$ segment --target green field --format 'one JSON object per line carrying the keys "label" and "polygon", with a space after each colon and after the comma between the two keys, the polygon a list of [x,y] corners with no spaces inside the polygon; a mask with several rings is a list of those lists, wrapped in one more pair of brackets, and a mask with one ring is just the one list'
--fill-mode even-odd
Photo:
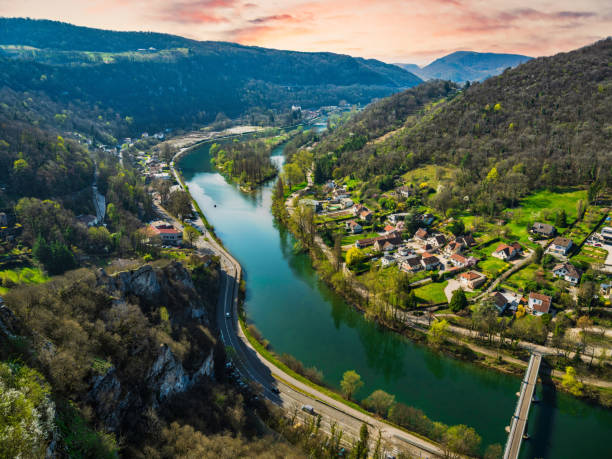
{"label": "green field", "polygon": [[571,260],[579,261],[584,262],[591,264],[599,264],[603,263],[606,259],[607,255],[607,251],[604,249],[599,247],[595,247],[588,245],[584,245],[579,253],[572,257]]}
{"label": "green field", "polygon": [[494,257],[490,257],[478,263],[478,267],[487,277],[492,278],[498,277],[499,275],[510,267],[510,264],[503,261]]}
{"label": "green field", "polygon": [[23,268],[16,270],[8,270],[0,271],[0,294],[5,294],[8,290],[7,286],[14,286],[22,284],[35,284],[44,283],[50,279],[38,268]]}
{"label": "green field", "polygon": [[540,268],[540,266],[536,264],[530,264],[517,272],[511,275],[504,283],[504,285],[512,290],[525,289],[526,283],[533,280],[535,274]]}
{"label": "green field", "polygon": [[430,283],[419,287],[413,290],[420,304],[421,303],[428,303],[430,302],[434,304],[443,303],[447,302],[447,299],[444,290],[448,283],[448,280],[440,283],[438,282],[434,283]]}

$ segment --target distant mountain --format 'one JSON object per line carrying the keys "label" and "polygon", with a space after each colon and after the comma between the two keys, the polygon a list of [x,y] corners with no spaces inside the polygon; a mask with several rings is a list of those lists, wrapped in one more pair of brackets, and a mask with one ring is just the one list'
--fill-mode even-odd
{"label": "distant mountain", "polygon": [[399,67],[411,72],[423,79],[439,79],[450,80],[455,82],[476,81],[481,81],[491,76],[495,76],[500,74],[507,68],[514,67],[533,58],[527,56],[512,54],[482,53],[467,51],[458,51],[438,59],[426,66],[421,68],[413,64],[395,64]]}
{"label": "distant mountain", "polygon": [[79,101],[111,109],[133,120],[133,128],[154,129],[158,127],[181,126],[212,121],[221,113],[233,118],[254,112],[265,113],[269,110],[284,111],[297,104],[306,107],[334,105],[343,100],[353,103],[366,103],[421,83],[420,78],[391,64],[330,53],[308,53],[276,50],[219,42],[202,42],[165,34],[137,32],[117,32],[81,27],[53,21],[0,18],[0,84],[16,91],[41,91],[55,100],[68,102]]}

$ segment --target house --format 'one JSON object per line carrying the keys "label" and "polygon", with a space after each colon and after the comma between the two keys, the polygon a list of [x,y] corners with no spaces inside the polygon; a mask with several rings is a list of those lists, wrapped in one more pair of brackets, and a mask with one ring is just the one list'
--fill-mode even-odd
{"label": "house", "polygon": [[397,229],[394,226],[390,225],[386,225],[384,228],[384,232],[389,233],[394,231]]}
{"label": "house", "polygon": [[548,248],[548,252],[551,253],[565,256],[569,253],[573,245],[573,241],[567,238],[560,237],[556,237]]}
{"label": "house", "polygon": [[441,234],[436,234],[428,239],[428,243],[432,245],[434,247],[438,247],[438,248],[443,246],[447,243],[445,236]]}
{"label": "house", "polygon": [[510,245],[503,243],[502,242],[495,250],[492,254],[492,256],[498,258],[502,260],[511,260],[522,252],[522,248],[518,243],[514,243]]}
{"label": "house", "polygon": [[402,246],[398,248],[398,251],[399,255],[403,256],[407,256],[414,252],[409,248],[405,246]]}
{"label": "house", "polygon": [[415,256],[417,257],[412,257],[407,259],[401,263],[400,267],[403,271],[410,272],[415,272],[419,271],[423,269],[423,265],[421,263],[421,257],[419,256]]}
{"label": "house", "polygon": [[360,204],[355,204],[352,208],[352,212],[354,216],[358,216],[362,213],[361,212],[369,210],[364,205]]}
{"label": "house", "polygon": [[344,209],[350,208],[350,207],[354,205],[354,203],[352,199],[348,197],[345,197],[340,199],[340,203],[341,203]]}
{"label": "house", "polygon": [[549,313],[551,305],[552,299],[550,296],[545,295],[533,292],[530,292],[528,299],[528,304],[527,308],[530,313],[534,315],[539,316]]}
{"label": "house", "polygon": [[359,217],[362,221],[364,221],[368,223],[372,221],[373,217],[373,213],[368,210],[362,210],[364,211],[360,212]]}
{"label": "house", "polygon": [[516,293],[509,290],[503,290],[495,293],[492,298],[495,306],[501,314],[507,309],[507,308],[514,312],[517,310],[518,306],[523,300],[522,296]]}
{"label": "house", "polygon": [[424,214],[423,214],[417,217],[417,219],[425,225],[428,226],[432,224],[435,219],[435,218],[432,214],[428,213]]}
{"label": "house", "polygon": [[402,240],[397,233],[390,233],[390,234],[374,238],[374,249],[377,251],[388,251],[393,250],[396,246],[401,244]]}
{"label": "house", "polygon": [[568,263],[561,263],[554,266],[552,271],[554,276],[565,280],[575,285],[579,282],[581,275],[580,271],[575,268],[572,264]]}
{"label": "house", "polygon": [[539,222],[535,222],[531,229],[532,233],[548,238],[553,237],[558,233],[555,227],[551,225]]}
{"label": "house", "polygon": [[363,230],[362,226],[359,223],[354,220],[349,220],[345,225],[346,230],[351,232],[353,234],[358,234],[362,232]]}
{"label": "house", "polygon": [[600,293],[603,297],[608,299],[612,299],[612,283],[602,283],[600,286]]}
{"label": "house", "polygon": [[612,244],[612,227],[606,226],[607,227],[603,227],[600,233],[603,240],[607,243]]}
{"label": "house", "polygon": [[465,257],[459,254],[454,254],[449,257],[450,261],[453,265],[454,266],[461,268],[468,266],[469,262],[469,260]]}
{"label": "house", "polygon": [[395,213],[397,214],[392,214],[388,216],[388,220],[393,224],[397,224],[399,222],[404,220],[406,216],[410,215],[407,213]]}
{"label": "house", "polygon": [[459,281],[462,286],[472,289],[476,289],[483,285],[486,280],[486,276],[483,274],[476,271],[470,271],[459,274]]}
{"label": "house", "polygon": [[424,241],[427,240],[428,236],[428,232],[427,229],[421,228],[419,228],[415,233],[414,238],[418,240]]}
{"label": "house", "polygon": [[425,252],[422,256],[421,262],[425,270],[433,270],[438,268],[442,265],[441,264],[440,260],[435,256],[429,253]]}
{"label": "house", "polygon": [[462,244],[466,247],[471,247],[476,245],[477,244],[475,240],[471,234],[466,234],[468,235],[464,235],[457,238],[456,239],[457,242]]}
{"label": "house", "polygon": [[457,254],[461,252],[462,252],[465,247],[465,245],[456,240],[454,240],[449,243],[444,249],[444,253],[447,255]]}
{"label": "house", "polygon": [[162,222],[158,222],[150,225],[149,227],[150,233],[161,238],[162,244],[166,244],[175,245],[179,244],[182,240],[182,232],[177,230],[170,224]]}
{"label": "house", "polygon": [[385,267],[388,266],[390,266],[396,263],[397,260],[391,256],[389,255],[384,255],[381,259],[381,265]]}
{"label": "house", "polygon": [[402,186],[396,190],[401,197],[406,198],[410,197],[413,193],[413,189],[411,187],[407,186]]}

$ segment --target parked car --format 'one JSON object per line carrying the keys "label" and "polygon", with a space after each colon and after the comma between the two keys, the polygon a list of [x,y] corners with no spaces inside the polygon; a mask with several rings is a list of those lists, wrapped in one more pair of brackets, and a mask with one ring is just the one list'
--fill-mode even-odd
{"label": "parked car", "polygon": [[272,393],[276,394],[280,394],[280,390],[276,387],[271,387],[270,389]]}
{"label": "parked car", "polygon": [[305,412],[312,415],[315,415],[315,411],[314,408],[310,405],[302,405],[301,409]]}
{"label": "parked car", "polygon": [[225,317],[227,318],[231,318],[231,314],[230,312],[226,312]]}

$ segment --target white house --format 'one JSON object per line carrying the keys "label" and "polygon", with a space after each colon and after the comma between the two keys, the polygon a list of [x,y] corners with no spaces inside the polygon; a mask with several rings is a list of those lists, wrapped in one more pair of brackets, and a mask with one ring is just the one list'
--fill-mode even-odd
{"label": "white house", "polygon": [[529,294],[527,309],[530,313],[537,316],[540,316],[544,314],[547,314],[550,310],[552,300],[553,299],[549,296],[533,292]]}
{"label": "white house", "polygon": [[564,256],[568,254],[572,248],[574,242],[570,239],[561,237],[556,237],[551,244],[548,249],[550,253],[562,255]]}
{"label": "white house", "polygon": [[522,250],[521,246],[517,243],[513,243],[512,245],[508,245],[504,243],[501,243],[492,254],[492,256],[500,259],[505,261],[510,260],[519,255]]}
{"label": "white house", "polygon": [[384,255],[381,259],[381,265],[384,267],[390,266],[396,263],[397,260],[393,257],[389,255]]}
{"label": "white house", "polygon": [[572,264],[568,263],[561,263],[554,266],[552,271],[554,276],[565,280],[575,285],[580,281],[581,274]]}
{"label": "white house", "polygon": [[345,226],[347,231],[349,231],[354,234],[358,234],[362,232],[363,230],[362,226],[357,222],[353,220],[348,221]]}

